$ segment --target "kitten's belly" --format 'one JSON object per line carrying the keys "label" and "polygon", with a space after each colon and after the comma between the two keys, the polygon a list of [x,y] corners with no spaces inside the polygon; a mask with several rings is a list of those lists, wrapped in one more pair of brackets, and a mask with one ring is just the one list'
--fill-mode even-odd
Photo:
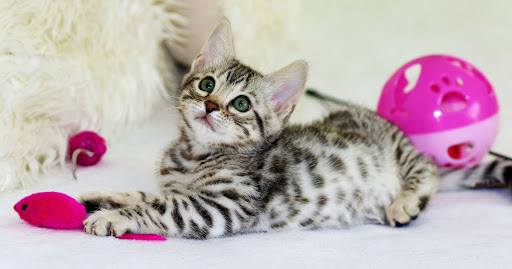
{"label": "kitten's belly", "polygon": [[[379,165],[370,165],[372,156],[357,155],[357,148],[354,153],[349,150],[314,155],[318,157],[318,163],[313,169],[304,162],[294,168],[288,185],[286,194],[276,196],[269,203],[260,221],[260,228],[275,230],[275,225],[281,225],[285,222],[284,227],[308,229],[315,228],[340,228],[365,223],[385,223],[385,210],[399,193],[402,184],[397,172],[396,165],[392,162],[381,161]],[[343,161],[342,168],[336,161],[331,153]],[[355,158],[346,156],[360,156]]]}

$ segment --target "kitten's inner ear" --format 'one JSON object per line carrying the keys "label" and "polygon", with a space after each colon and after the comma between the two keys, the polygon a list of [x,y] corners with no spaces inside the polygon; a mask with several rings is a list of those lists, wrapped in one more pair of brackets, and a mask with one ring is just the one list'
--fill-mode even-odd
{"label": "kitten's inner ear", "polygon": [[233,46],[231,30],[231,26],[227,20],[222,20],[216,27],[210,35],[200,54],[194,61],[191,69],[197,71],[201,71],[207,69],[225,61],[228,61],[234,59],[235,55]]}
{"label": "kitten's inner ear", "polygon": [[293,110],[304,90],[307,77],[308,69],[306,62],[298,60],[269,75],[273,90],[272,99],[274,106],[274,110],[281,118],[289,116]]}

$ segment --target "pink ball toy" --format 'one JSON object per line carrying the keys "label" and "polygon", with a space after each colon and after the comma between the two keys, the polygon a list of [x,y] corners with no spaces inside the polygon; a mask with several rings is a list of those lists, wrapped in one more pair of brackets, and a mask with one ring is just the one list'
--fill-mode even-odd
{"label": "pink ball toy", "polygon": [[492,86],[481,72],[471,64],[463,60],[452,56],[442,55],[431,55],[412,60],[397,70],[385,84],[378,104],[377,113],[382,117],[397,125],[408,137],[414,146],[421,152],[434,158],[437,164],[441,166],[462,168],[477,165],[489,151],[498,131],[498,103]]}

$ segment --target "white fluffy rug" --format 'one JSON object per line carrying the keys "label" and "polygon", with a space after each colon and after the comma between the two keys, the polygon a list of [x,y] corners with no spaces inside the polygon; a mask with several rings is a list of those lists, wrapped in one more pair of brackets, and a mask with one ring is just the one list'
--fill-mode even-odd
{"label": "white fluffy rug", "polygon": [[46,173],[57,165],[64,165],[68,138],[76,132],[87,129],[96,131],[111,141],[133,126],[148,118],[155,109],[164,103],[167,98],[166,89],[175,88],[176,80],[169,61],[165,60],[165,51],[161,45],[162,41],[179,42],[182,38],[180,27],[184,22],[179,10],[183,8],[176,0],[157,1],[131,0],[108,1],[98,0],[57,1],[49,0],[33,0],[27,1],[5,0],[0,3],[0,191],[31,183],[41,173]]}

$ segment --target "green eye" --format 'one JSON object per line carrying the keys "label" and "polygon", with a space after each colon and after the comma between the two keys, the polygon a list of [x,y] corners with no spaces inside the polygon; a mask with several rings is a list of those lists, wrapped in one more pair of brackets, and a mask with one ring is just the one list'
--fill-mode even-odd
{"label": "green eye", "polygon": [[242,95],[237,97],[232,101],[233,106],[239,111],[241,112],[245,112],[249,110],[251,107],[249,99],[245,96]]}
{"label": "green eye", "polygon": [[211,77],[206,77],[200,82],[199,87],[200,90],[208,92],[212,92],[215,86],[215,80]]}

